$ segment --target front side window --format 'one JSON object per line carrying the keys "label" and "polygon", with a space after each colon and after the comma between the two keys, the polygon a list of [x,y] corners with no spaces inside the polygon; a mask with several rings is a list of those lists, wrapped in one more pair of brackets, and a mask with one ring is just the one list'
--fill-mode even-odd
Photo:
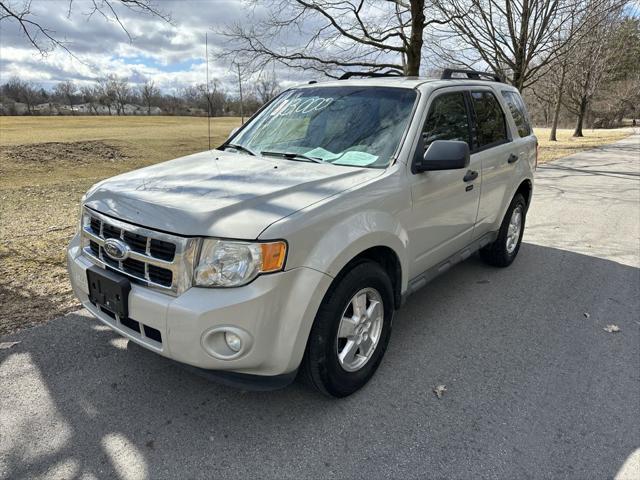
{"label": "front side window", "polygon": [[509,107],[512,116],[516,125],[520,137],[525,137],[531,134],[532,132],[526,108],[524,102],[518,93],[511,91],[503,91],[502,95]]}
{"label": "front side window", "polygon": [[493,93],[488,91],[475,92],[471,92],[472,103],[475,111],[477,142],[477,147],[481,148],[501,143],[507,141],[507,135],[505,117],[501,107]]}
{"label": "front side window", "polygon": [[286,92],[269,105],[230,141],[230,147],[239,146],[238,150],[265,156],[280,156],[294,160],[305,160],[351,166],[383,168],[390,163],[402,139],[410,119],[417,96],[416,90],[404,88],[346,86],[342,87],[320,87],[293,89]]}
{"label": "front side window", "polygon": [[424,142],[426,147],[436,140],[455,140],[469,142],[469,123],[464,96],[463,92],[453,92],[439,95],[432,101],[424,128],[423,133]]}

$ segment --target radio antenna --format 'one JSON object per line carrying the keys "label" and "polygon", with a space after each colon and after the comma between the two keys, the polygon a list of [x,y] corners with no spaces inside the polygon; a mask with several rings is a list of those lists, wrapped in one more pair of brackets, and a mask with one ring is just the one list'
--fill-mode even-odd
{"label": "radio antenna", "polygon": [[241,124],[244,124],[244,115],[243,100],[242,81],[240,69],[240,65],[236,64],[238,72],[239,93],[240,99],[240,106],[241,120]]}
{"label": "radio antenna", "polygon": [[207,112],[208,134],[208,149],[211,150],[211,107],[209,76],[208,38],[208,34],[206,31],[205,36],[205,41],[206,79],[206,85],[207,105],[208,109]]}

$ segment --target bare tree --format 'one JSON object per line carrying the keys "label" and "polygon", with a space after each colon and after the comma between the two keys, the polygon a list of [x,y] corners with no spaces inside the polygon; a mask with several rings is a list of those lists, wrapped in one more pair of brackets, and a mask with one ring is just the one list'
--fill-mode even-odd
{"label": "bare tree", "polygon": [[74,113],[73,102],[74,96],[78,93],[78,89],[76,85],[70,80],[66,80],[58,83],[55,88],[55,94],[59,96],[65,100],[69,105],[72,114]]}
{"label": "bare tree", "polygon": [[[30,45],[43,55],[56,48],[60,48],[73,55],[67,44],[59,33],[48,28],[43,17],[35,15],[32,11],[34,0],[0,0],[0,22],[12,22],[18,25]],[[120,17],[119,6],[132,11],[151,15],[170,22],[170,16],[157,8],[154,0],[89,0],[85,5],[89,8],[84,12],[90,18],[97,14],[110,21],[114,21],[126,34],[131,42],[132,38]],[[67,0],[66,14],[69,18],[75,5],[74,0]],[[36,0],[46,4],[49,0]]]}
{"label": "bare tree", "polygon": [[321,0],[253,0],[248,4],[259,5],[259,14],[227,27],[222,33],[230,40],[230,48],[226,55],[252,72],[261,71],[269,64],[278,63],[288,67],[315,71],[331,77],[337,77],[346,71],[357,69],[372,71],[391,69],[400,71],[407,75],[419,75],[423,51],[423,33],[429,26],[445,24],[446,20],[438,18],[427,19],[425,15],[425,0],[351,0],[345,1]]}
{"label": "bare tree", "polygon": [[[112,107],[116,102],[116,95],[114,81],[113,76],[106,76],[98,79],[97,89],[98,93],[98,100],[99,104],[107,108],[110,116],[112,114]],[[117,111],[119,112],[119,108]]]}
{"label": "bare tree", "polygon": [[280,91],[280,85],[275,76],[275,71],[270,74],[260,76],[257,81],[255,85],[255,92],[257,96],[259,101],[264,104],[270,101],[277,96]]}
{"label": "bare tree", "polygon": [[628,116],[635,120],[640,112],[640,60],[640,18],[629,16],[616,25],[612,34],[611,48],[618,48],[614,53],[614,61],[610,65],[610,69],[590,103],[591,116],[593,119],[592,126],[607,128],[620,126],[623,119]]}
{"label": "bare tree", "polygon": [[554,104],[555,102],[552,124],[550,132],[549,141],[557,141],[557,131],[560,115],[560,111],[563,101],[567,68],[567,60],[566,58],[561,61],[559,66],[560,70],[560,76],[555,91],[555,95]]}
{"label": "bare tree", "polygon": [[156,100],[160,93],[159,89],[155,85],[153,81],[148,80],[139,88],[140,94],[142,99],[147,108],[147,114],[151,116],[151,108]]}
{"label": "bare tree", "polygon": [[41,97],[41,96],[38,90],[32,82],[21,80],[16,77],[12,77],[7,83],[3,85],[3,93],[7,96],[26,105],[28,114],[34,114],[34,107]]}
{"label": "bare tree", "polygon": [[586,16],[582,21],[585,25],[584,29],[587,33],[576,47],[572,49],[570,66],[567,75],[567,88],[563,103],[567,110],[576,116],[576,125],[573,137],[582,137],[584,121],[590,104],[603,83],[615,75],[624,57],[622,52],[625,47],[625,36],[620,34],[620,30],[622,10],[601,9],[600,16],[592,15]]}
{"label": "bare tree", "polygon": [[27,82],[23,90],[22,95],[23,100],[27,106],[28,109],[33,115],[34,111],[34,107],[38,102],[41,97],[38,91],[35,87],[32,82]]}
{"label": "bare tree", "polygon": [[125,107],[131,95],[132,91],[127,78],[118,77],[117,75],[111,75],[110,78],[110,83],[112,84],[112,88],[115,95],[116,102],[118,114],[126,115]]}
{"label": "bare tree", "polygon": [[576,15],[587,16],[599,11],[603,4],[612,7],[622,5],[624,1],[594,0],[435,0],[436,7],[449,21],[446,28],[440,31],[441,42],[440,55],[447,60],[471,67],[480,64],[486,65],[521,90],[531,86],[563,52],[570,42],[576,42],[585,32],[586,22],[582,22],[573,31],[571,36],[563,36],[566,27]]}
{"label": "bare tree", "polygon": [[184,100],[176,95],[168,94],[170,95],[164,95],[160,100],[160,107],[166,112],[173,115],[182,114]]}
{"label": "bare tree", "polygon": [[99,115],[98,106],[99,104],[100,90],[99,86],[85,86],[81,87],[80,92],[82,96],[83,100],[89,107],[89,111],[94,113],[95,115]]}
{"label": "bare tree", "polygon": [[592,126],[596,128],[613,128],[621,126],[624,118],[637,119],[640,114],[640,74],[636,73],[634,76],[630,76],[624,79],[606,83],[603,87],[600,95],[596,95],[592,101],[590,108],[593,114],[594,120]]}
{"label": "bare tree", "polygon": [[209,82],[209,87],[205,84],[197,84],[194,88],[194,92],[190,95],[197,98],[196,103],[213,116],[217,116],[222,107],[221,101],[224,97],[221,91],[221,85],[219,80],[214,79]]}
{"label": "bare tree", "polygon": [[580,42],[576,39],[574,34],[579,24],[574,16],[568,21],[568,26],[563,26],[560,30],[560,35],[558,39],[558,45],[555,51],[555,57],[549,61],[549,67],[547,71],[547,76],[551,78],[554,87],[549,98],[554,102],[553,119],[549,137],[549,141],[557,141],[557,131],[563,99],[565,93],[567,72],[571,58],[571,52]]}
{"label": "bare tree", "polygon": [[527,102],[532,119],[535,124],[541,126],[549,126],[552,116],[552,112],[554,103],[553,98],[553,94],[556,88],[550,75],[546,75],[526,92]]}

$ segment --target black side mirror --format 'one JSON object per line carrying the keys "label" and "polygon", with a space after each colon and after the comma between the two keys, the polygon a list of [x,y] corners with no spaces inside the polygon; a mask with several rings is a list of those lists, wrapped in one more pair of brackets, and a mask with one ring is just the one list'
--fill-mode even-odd
{"label": "black side mirror", "polygon": [[414,173],[418,173],[426,171],[461,169],[468,167],[470,160],[470,154],[468,144],[462,141],[446,140],[436,140],[431,143],[424,154],[423,158],[416,162],[412,169]]}

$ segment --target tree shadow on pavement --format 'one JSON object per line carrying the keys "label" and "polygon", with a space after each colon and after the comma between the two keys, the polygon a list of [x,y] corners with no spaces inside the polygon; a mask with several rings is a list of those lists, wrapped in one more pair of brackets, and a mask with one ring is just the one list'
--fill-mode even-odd
{"label": "tree shadow on pavement", "polygon": [[[276,392],[244,392],[210,382],[189,373],[176,364],[127,341],[85,314],[73,315],[1,339],[22,342],[0,353],[0,478],[78,478],[86,475],[98,478],[442,478],[611,478],[640,443],[640,421],[636,409],[640,398],[638,304],[639,269],[616,262],[542,246],[523,244],[519,257],[510,269],[490,269],[474,256],[416,293],[396,315],[393,334],[383,364],[368,386],[346,400],[326,399],[297,384]],[[448,386],[444,397],[438,400],[431,390],[439,383]],[[602,330],[609,322],[618,325],[622,331],[613,335]]]}

